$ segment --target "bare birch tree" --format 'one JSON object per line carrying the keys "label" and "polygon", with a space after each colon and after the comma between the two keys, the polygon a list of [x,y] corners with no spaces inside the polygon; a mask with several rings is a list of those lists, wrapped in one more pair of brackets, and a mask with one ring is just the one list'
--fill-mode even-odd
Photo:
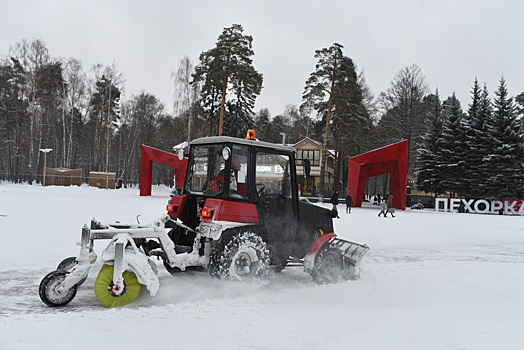
{"label": "bare birch tree", "polygon": [[194,73],[194,67],[189,57],[185,56],[179,61],[179,65],[177,71],[172,73],[171,77],[174,79],[174,117],[179,118],[183,118],[187,116],[187,142],[191,141],[192,137],[192,131],[193,121],[196,116],[197,110],[196,106],[200,92],[200,83],[198,82],[191,84],[192,80],[192,76]]}

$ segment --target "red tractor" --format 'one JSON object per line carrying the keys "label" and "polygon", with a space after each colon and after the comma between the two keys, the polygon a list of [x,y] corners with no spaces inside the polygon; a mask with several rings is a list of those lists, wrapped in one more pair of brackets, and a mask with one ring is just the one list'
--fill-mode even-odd
{"label": "red tractor", "polygon": [[[116,306],[131,302],[138,297],[141,285],[145,285],[153,296],[159,288],[159,282],[155,272],[156,267],[149,257],[159,256],[170,274],[176,275],[187,270],[206,270],[214,277],[239,280],[264,277],[271,271],[279,272],[289,264],[301,264],[318,284],[358,278],[360,261],[369,248],[364,245],[337,238],[333,231],[332,212],[327,209],[299,198],[295,153],[295,148],[254,140],[219,136],[196,139],[190,143],[185,183],[172,195],[167,207],[168,215],[149,225],[103,225],[93,220],[90,227],[83,226],[81,251],[78,257],[65,259],[56,270],[45,276],[40,286],[40,297],[48,306],[63,306],[73,299],[77,288],[85,279],[96,258],[92,242],[97,239],[112,239],[102,254],[103,265],[95,284],[95,293],[104,306]],[[308,177],[308,160],[303,161],[305,172]]]}

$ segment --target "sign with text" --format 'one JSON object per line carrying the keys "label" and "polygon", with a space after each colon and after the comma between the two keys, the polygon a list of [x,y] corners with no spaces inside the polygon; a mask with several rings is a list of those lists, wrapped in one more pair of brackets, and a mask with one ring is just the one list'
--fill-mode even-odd
{"label": "sign with text", "polygon": [[501,212],[505,215],[524,215],[524,200],[499,200],[489,201],[485,199],[468,199],[450,198],[452,199],[444,198],[435,198],[435,211],[465,212],[483,214],[500,214]]}

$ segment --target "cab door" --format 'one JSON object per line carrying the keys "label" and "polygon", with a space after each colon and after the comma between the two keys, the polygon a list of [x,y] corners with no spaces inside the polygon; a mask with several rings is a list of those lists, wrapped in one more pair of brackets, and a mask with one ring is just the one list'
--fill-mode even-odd
{"label": "cab door", "polygon": [[255,154],[254,177],[260,215],[263,220],[267,234],[267,242],[270,252],[272,263],[279,269],[283,268],[292,252],[297,230],[297,207],[296,209],[297,195],[296,188],[291,184],[296,183],[292,169],[294,159],[292,154],[275,153],[265,150],[257,150]]}

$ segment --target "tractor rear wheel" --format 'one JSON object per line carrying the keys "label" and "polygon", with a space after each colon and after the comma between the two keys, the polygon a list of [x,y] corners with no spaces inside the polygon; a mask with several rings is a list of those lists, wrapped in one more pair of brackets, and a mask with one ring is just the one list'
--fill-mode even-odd
{"label": "tractor rear wheel", "polygon": [[63,306],[67,304],[76,296],[77,290],[77,285],[74,286],[67,290],[63,291],[59,291],[58,288],[62,283],[68,273],[64,271],[53,271],[44,277],[39,286],[39,295],[42,301],[47,305],[52,307]]}
{"label": "tractor rear wheel", "polygon": [[210,274],[222,279],[243,280],[266,277],[269,271],[269,253],[266,243],[256,234],[252,232],[243,232],[224,236],[216,244],[210,256],[209,269]]}
{"label": "tractor rear wheel", "polygon": [[141,285],[135,275],[125,271],[122,275],[124,282],[124,290],[119,293],[115,293],[115,287],[113,283],[113,276],[114,266],[106,264],[104,264],[101,269],[96,279],[94,287],[96,296],[102,305],[106,307],[116,307],[125,305],[134,302],[139,296],[141,289]]}
{"label": "tractor rear wheel", "polygon": [[344,270],[342,253],[338,249],[334,248],[327,248],[320,251],[316,261],[315,266],[311,274],[313,280],[319,284],[326,284],[335,283],[342,279],[348,279],[345,276]]}

